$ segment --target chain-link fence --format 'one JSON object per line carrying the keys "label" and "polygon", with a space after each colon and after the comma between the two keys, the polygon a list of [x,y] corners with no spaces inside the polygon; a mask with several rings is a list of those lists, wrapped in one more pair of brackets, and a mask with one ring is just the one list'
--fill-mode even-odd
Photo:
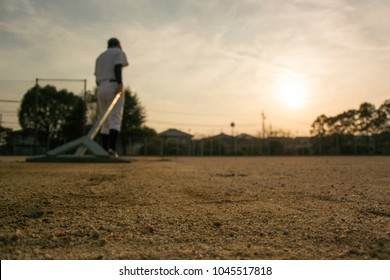
{"label": "chain-link fence", "polygon": [[[248,156],[275,155],[390,155],[390,131],[379,134],[367,136],[341,135],[330,135],[322,137],[300,137],[296,138],[286,137],[270,137],[264,138],[231,136],[224,134],[198,139],[194,139],[186,137],[165,137],[161,136],[151,137],[133,137],[128,140],[120,141],[118,145],[119,154],[131,156]],[[48,80],[38,79],[22,81],[0,80],[0,154],[7,155],[28,155],[45,153],[48,149],[47,139],[34,129],[21,129],[18,120],[18,112],[22,98],[27,91],[37,85],[42,86],[50,84],[59,89],[66,88],[70,91],[85,98],[86,92],[86,80]],[[99,137],[95,140],[99,142]]]}

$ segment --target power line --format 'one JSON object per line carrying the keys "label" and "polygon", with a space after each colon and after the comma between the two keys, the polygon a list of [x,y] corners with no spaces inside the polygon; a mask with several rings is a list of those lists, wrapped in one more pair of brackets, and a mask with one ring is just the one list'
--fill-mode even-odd
{"label": "power line", "polygon": [[0,99],[0,102],[7,103],[20,103],[20,101],[16,100],[8,100]]}
{"label": "power line", "polygon": [[232,115],[237,116],[244,116],[257,115],[257,113],[238,114],[219,114],[207,113],[199,112],[201,113],[189,112],[179,112],[169,111],[154,109],[147,109],[147,111],[163,113],[169,114],[184,115],[203,116],[214,116],[227,117],[231,117]]}
{"label": "power line", "polygon": [[17,114],[16,110],[15,112],[8,111],[10,112],[5,111],[1,111],[0,109],[0,114],[9,116],[13,116],[17,115]]}
{"label": "power line", "polygon": [[[167,114],[178,115],[199,116],[208,116],[221,117],[225,117],[236,118],[244,116],[253,116],[258,119],[259,113],[253,113],[233,114],[222,114],[204,113],[188,112],[174,111],[170,111],[155,109],[151,108],[153,109],[147,109],[148,112],[155,112]],[[280,117],[279,115],[278,119],[284,121],[294,121],[294,123],[301,124],[309,125],[312,124],[306,121],[294,120],[290,118],[284,117]],[[247,124],[243,126],[257,126],[261,124],[259,124]],[[260,115],[261,117],[261,112]]]}
{"label": "power line", "polygon": [[[150,120],[146,122],[156,124],[169,125],[178,126],[197,127],[222,127],[230,125],[228,124],[202,124],[196,123],[198,124],[190,123],[183,123],[171,122],[167,122]],[[239,124],[236,126],[243,127],[251,127],[256,126],[256,127],[260,124],[251,123],[249,124]]]}
{"label": "power line", "polygon": [[12,79],[0,79],[0,82],[34,82],[34,80],[32,79],[25,80],[21,79],[22,80]]}
{"label": "power line", "polygon": [[150,120],[146,122],[155,124],[170,125],[176,126],[199,127],[221,127],[221,125],[217,124],[213,125],[209,124],[194,124],[182,123],[170,122],[166,122]]}
{"label": "power line", "polygon": [[52,78],[37,78],[36,80],[37,82],[42,81],[51,81],[68,82],[85,82],[88,80],[84,79],[72,79],[58,78],[60,79]]}

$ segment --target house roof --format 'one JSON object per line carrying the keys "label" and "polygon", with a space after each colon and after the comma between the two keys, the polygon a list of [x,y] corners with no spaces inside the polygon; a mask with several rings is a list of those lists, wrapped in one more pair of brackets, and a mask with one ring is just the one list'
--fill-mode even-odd
{"label": "house roof", "polygon": [[232,139],[235,137],[226,134],[224,133],[220,133],[220,134],[205,138],[203,139],[211,139],[226,140]]}
{"label": "house roof", "polygon": [[172,129],[172,128],[158,134],[158,136],[169,137],[179,137],[192,138],[193,136],[193,135],[186,133],[176,129]]}
{"label": "house roof", "polygon": [[243,133],[238,135],[237,134],[236,138],[241,139],[248,140],[255,139],[257,138],[253,136],[248,134]]}

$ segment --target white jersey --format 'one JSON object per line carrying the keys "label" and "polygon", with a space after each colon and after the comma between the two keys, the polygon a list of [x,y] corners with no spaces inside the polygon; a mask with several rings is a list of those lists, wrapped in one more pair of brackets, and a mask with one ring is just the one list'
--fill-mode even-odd
{"label": "white jersey", "polygon": [[124,67],[128,65],[127,59],[125,53],[121,49],[117,48],[109,48],[101,54],[99,56],[96,60],[95,69],[96,82],[99,83],[105,81],[115,80],[115,74],[114,69],[115,65],[120,64]]}

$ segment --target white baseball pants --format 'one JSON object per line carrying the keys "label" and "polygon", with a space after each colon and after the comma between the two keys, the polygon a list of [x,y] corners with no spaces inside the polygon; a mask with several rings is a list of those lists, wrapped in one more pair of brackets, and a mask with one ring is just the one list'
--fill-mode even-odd
{"label": "white baseball pants", "polygon": [[[97,89],[97,96],[99,111],[99,116],[103,115],[106,110],[112,102],[115,96],[115,92],[117,88],[118,84],[115,82],[105,81],[100,83]],[[123,93],[122,95],[108,116],[106,120],[103,124],[100,133],[105,134],[109,134],[109,130],[113,129],[119,131],[121,130],[125,97]]]}

